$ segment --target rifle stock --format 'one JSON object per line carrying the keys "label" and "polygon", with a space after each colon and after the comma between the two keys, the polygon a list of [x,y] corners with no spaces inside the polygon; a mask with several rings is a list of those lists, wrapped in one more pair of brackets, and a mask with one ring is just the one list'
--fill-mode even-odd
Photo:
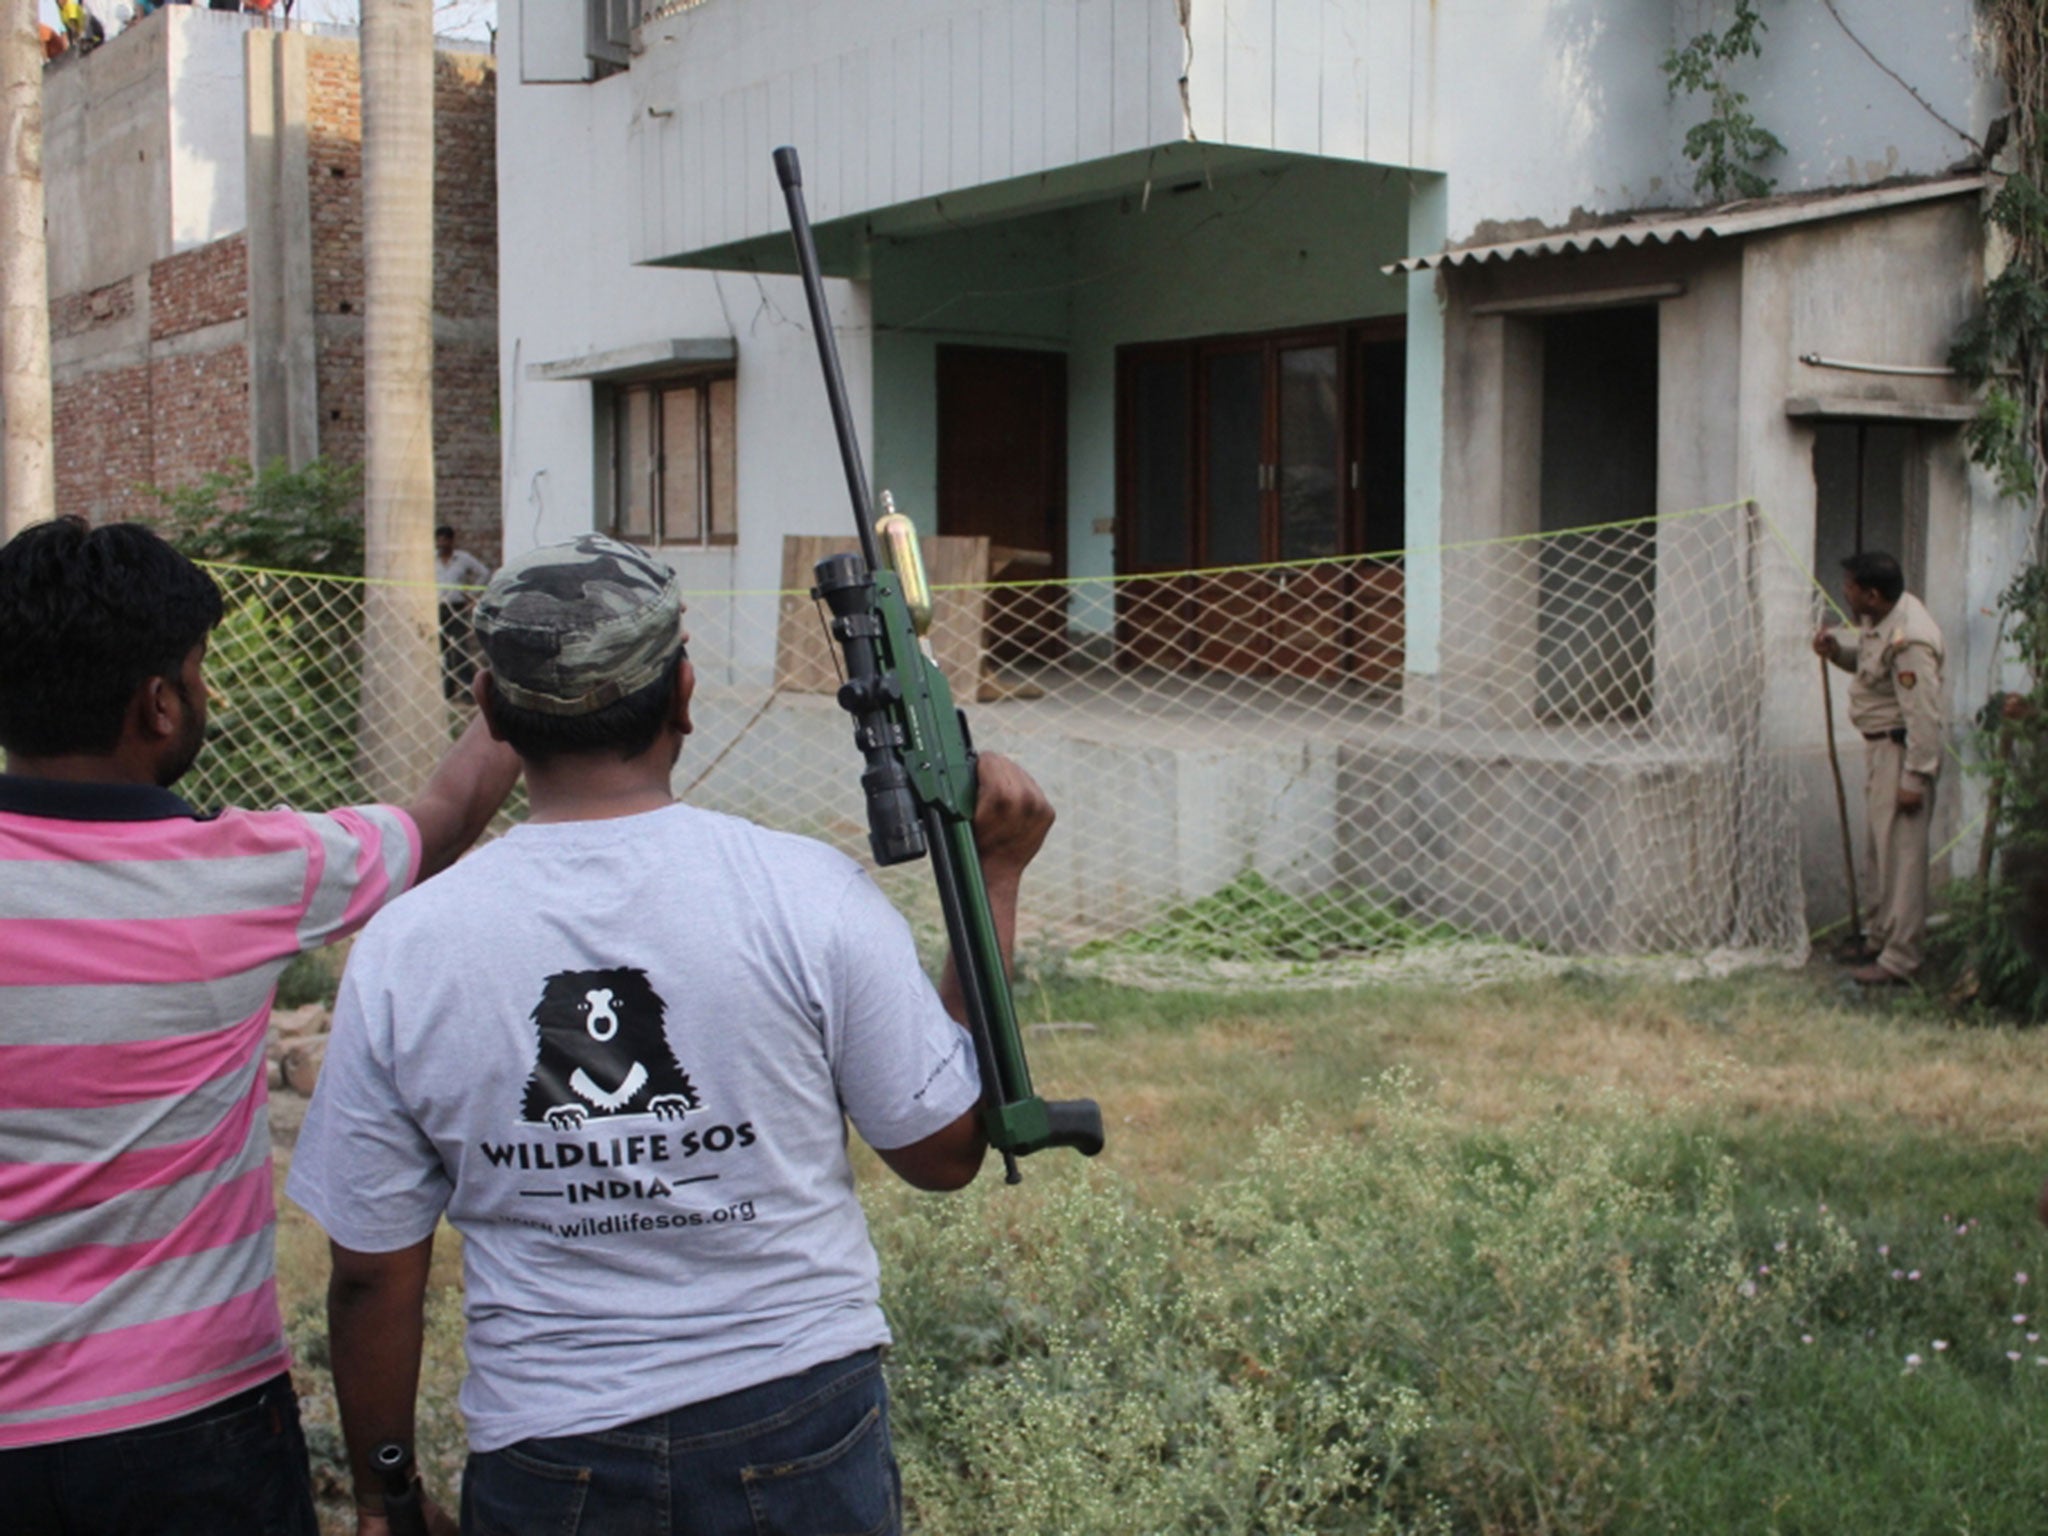
{"label": "rifle stock", "polygon": [[1008,1182],[1018,1182],[1016,1158],[1047,1147],[1068,1147],[1093,1157],[1104,1145],[1100,1110],[1092,1100],[1048,1102],[1034,1093],[999,940],[973,836],[975,761],[964,715],[954,704],[949,683],[931,656],[918,619],[930,616],[914,530],[889,507],[877,533],[803,197],[797,152],[787,146],[774,151],[862,550],[826,558],[816,565],[814,597],[826,603],[846,667],[838,702],[854,717],[856,742],[863,754],[871,852],[881,866],[930,855],[983,1085],[983,1120],[990,1141],[1004,1157]]}

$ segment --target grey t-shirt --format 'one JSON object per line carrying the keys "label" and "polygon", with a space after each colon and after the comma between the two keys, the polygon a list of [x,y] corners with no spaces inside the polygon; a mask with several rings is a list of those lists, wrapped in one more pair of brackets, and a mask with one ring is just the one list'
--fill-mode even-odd
{"label": "grey t-shirt", "polygon": [[329,1049],[286,1189],[345,1248],[387,1252],[422,1241],[444,1211],[464,1237],[469,1372],[461,1397],[473,1448],[487,1452],[525,1438],[597,1431],[801,1371],[889,1339],[878,1301],[877,1265],[847,1162],[846,1119],[876,1148],[906,1146],[949,1124],[978,1100],[972,1047],[920,969],[908,926],[857,864],[823,845],[682,805],[628,818],[520,827],[389,906],[358,939],[343,978]]}

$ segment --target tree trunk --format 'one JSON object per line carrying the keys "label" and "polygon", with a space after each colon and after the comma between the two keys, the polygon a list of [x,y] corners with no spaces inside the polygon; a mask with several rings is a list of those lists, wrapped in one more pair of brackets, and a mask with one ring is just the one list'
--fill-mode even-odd
{"label": "tree trunk", "polygon": [[5,21],[0,27],[0,539],[54,514],[53,420],[42,163],[42,60],[36,0],[3,0]]}
{"label": "tree trunk", "polygon": [[433,131],[434,45],[432,0],[365,0],[361,33],[365,306],[366,471],[365,475],[366,575],[361,751],[366,790],[380,800],[406,800],[418,791],[448,741],[439,680],[438,630],[432,559],[435,496],[432,423]]}

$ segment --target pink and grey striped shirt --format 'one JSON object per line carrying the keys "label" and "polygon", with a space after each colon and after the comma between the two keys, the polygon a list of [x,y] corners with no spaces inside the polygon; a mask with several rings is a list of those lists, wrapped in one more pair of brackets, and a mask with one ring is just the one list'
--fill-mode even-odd
{"label": "pink and grey striped shirt", "polygon": [[314,815],[283,810],[198,816],[174,794],[144,786],[83,784],[0,775],[0,1449],[96,1435],[175,1418],[268,1380],[289,1366],[275,1294],[274,1212],[263,1049],[277,979],[292,956],[352,931],[410,883],[419,863],[419,833],[404,811],[375,806]]}

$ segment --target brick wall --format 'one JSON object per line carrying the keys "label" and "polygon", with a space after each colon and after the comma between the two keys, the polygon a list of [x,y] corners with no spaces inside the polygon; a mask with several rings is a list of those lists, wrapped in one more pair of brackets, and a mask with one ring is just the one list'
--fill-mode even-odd
{"label": "brick wall", "polygon": [[213,325],[246,318],[248,311],[248,254],[245,234],[239,233],[153,263],[149,273],[150,335],[153,342],[181,335]]}
{"label": "brick wall", "polygon": [[[496,313],[495,66],[487,56],[438,55],[435,76],[435,310],[437,330],[434,394],[437,519],[455,526],[461,546],[495,563],[500,550],[500,449],[497,427]],[[360,463],[364,452],[362,226],[359,71],[353,46],[315,41],[308,48],[308,163],[322,453],[338,460]]]}
{"label": "brick wall", "polygon": [[307,94],[308,165],[313,255],[314,307],[316,316],[361,315],[363,306],[361,255],[362,233],[361,179],[362,171],[360,95],[358,59],[354,44],[309,40]]}
{"label": "brick wall", "polygon": [[60,513],[81,513],[96,522],[124,520],[148,513],[157,505],[140,487],[152,479],[151,451],[150,366],[146,362],[123,368],[111,368],[54,384],[56,506]]}
{"label": "brick wall", "polygon": [[[178,340],[211,326],[247,321],[247,240],[239,233],[157,262],[129,280],[56,298],[51,306],[53,341],[107,333],[104,350],[88,345],[82,356],[55,371],[54,396],[57,509],[105,522],[149,515],[159,509],[147,486],[185,486],[250,456],[246,339],[238,324],[221,344],[196,352]],[[137,304],[147,304],[148,346],[141,342]]]}
{"label": "brick wall", "polygon": [[[182,486],[249,456],[249,253],[245,232],[169,257],[120,282],[52,300],[52,339],[74,341],[55,384],[58,505],[102,521],[147,514],[157,505],[142,486]],[[496,349],[495,66],[487,56],[439,55],[436,70],[436,353],[434,399],[439,520],[454,524],[464,547],[495,563],[501,549]],[[337,462],[361,464],[364,449],[361,128],[358,58],[351,41],[307,40],[308,159],[321,452]],[[235,327],[215,337],[198,335],[214,325]]]}
{"label": "brick wall", "polygon": [[201,353],[153,357],[150,365],[151,479],[165,487],[187,485],[250,455],[247,352],[240,343]]}

